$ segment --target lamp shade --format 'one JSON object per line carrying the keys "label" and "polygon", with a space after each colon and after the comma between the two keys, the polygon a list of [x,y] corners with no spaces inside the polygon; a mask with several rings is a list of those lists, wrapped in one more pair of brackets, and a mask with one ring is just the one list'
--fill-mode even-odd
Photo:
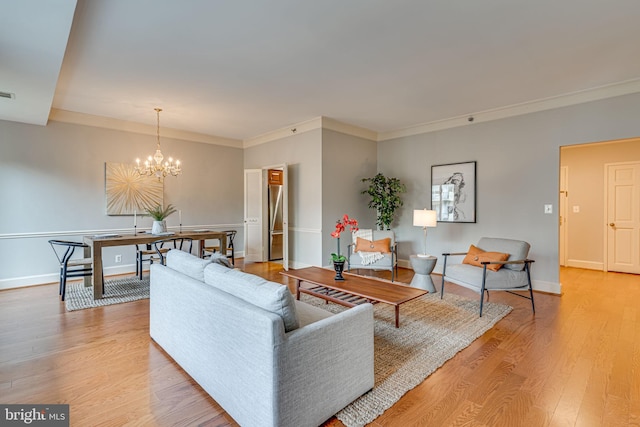
{"label": "lamp shade", "polygon": [[437,222],[436,211],[434,210],[420,209],[422,210],[413,210],[413,226],[430,227],[436,227]]}

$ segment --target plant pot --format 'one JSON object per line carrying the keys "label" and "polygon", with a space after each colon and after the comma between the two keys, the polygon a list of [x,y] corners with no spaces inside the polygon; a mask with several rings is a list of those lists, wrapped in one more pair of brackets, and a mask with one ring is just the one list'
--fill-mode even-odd
{"label": "plant pot", "polygon": [[344,267],[345,261],[333,261],[333,264],[336,275],[333,280],[339,281],[343,281],[345,280],[342,274],[344,270]]}
{"label": "plant pot", "polygon": [[163,233],[167,231],[166,222],[166,221],[162,220],[164,221],[153,221],[152,229],[151,232],[153,235],[157,235]]}

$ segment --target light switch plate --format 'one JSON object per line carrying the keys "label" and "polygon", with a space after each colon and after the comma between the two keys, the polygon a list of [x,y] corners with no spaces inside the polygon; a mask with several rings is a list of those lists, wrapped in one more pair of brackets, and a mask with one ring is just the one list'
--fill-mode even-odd
{"label": "light switch plate", "polygon": [[545,204],[544,207],[544,213],[547,214],[551,214],[553,213],[553,209],[551,204]]}

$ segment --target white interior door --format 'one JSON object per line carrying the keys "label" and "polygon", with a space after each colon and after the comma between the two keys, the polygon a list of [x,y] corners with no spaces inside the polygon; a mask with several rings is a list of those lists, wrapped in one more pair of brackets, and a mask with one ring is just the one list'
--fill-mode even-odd
{"label": "white interior door", "polygon": [[562,166],[560,170],[560,178],[559,211],[559,263],[562,267],[567,265],[568,251],[568,226],[567,222],[568,214],[568,166]]}
{"label": "white interior door", "polygon": [[613,271],[640,274],[640,163],[624,163],[620,164],[610,164],[606,166],[607,172],[606,190],[607,194],[606,210],[607,228],[607,271]]}
{"label": "white interior door", "polygon": [[264,251],[265,243],[263,238],[264,218],[264,213],[263,206],[266,204],[264,186],[263,173],[262,169],[248,169],[244,171],[244,240],[245,262],[264,262]]}

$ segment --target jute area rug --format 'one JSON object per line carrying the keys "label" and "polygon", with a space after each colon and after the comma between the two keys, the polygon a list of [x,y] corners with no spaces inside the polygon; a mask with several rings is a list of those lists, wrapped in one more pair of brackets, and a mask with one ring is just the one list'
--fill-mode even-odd
{"label": "jute area rug", "polygon": [[[425,295],[420,298],[402,305],[400,309],[400,328],[395,328],[394,307],[383,304],[374,304],[374,363],[375,381],[374,388],[336,414],[336,417],[348,427],[363,426],[371,422],[400,399],[404,394],[419,384],[434,371],[492,327],[513,309],[509,306],[497,303],[485,302],[483,316],[479,317],[479,299],[470,300],[453,294],[445,294],[442,301],[439,293]],[[325,304],[323,300],[303,294],[301,297],[304,301],[332,312],[337,312],[347,308],[331,303]]]}
{"label": "jute area rug", "polygon": [[83,282],[67,283],[65,300],[65,304],[67,311],[72,311],[95,307],[105,306],[149,298],[149,276],[145,275],[141,281],[136,276],[132,276],[118,279],[105,280],[105,293],[102,299],[97,300],[93,300],[93,287],[85,287]]}

